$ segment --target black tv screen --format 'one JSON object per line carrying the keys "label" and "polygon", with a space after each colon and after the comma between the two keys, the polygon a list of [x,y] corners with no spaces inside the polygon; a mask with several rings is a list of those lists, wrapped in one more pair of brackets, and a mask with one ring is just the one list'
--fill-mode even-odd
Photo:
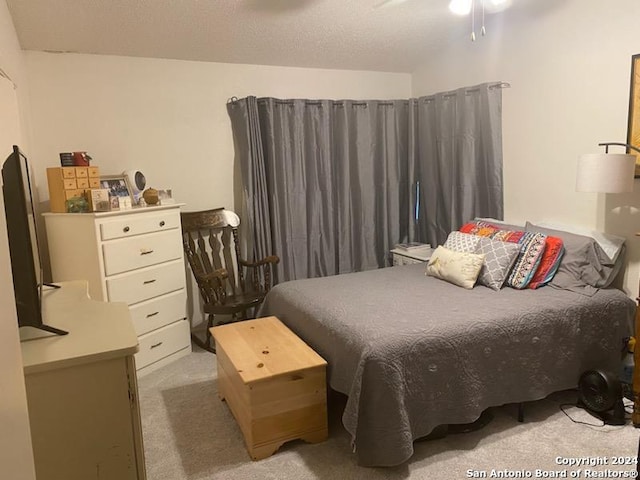
{"label": "black tv screen", "polygon": [[65,334],[66,332],[43,324],[41,304],[43,281],[43,272],[40,258],[36,220],[32,191],[32,180],[27,159],[22,153],[18,146],[13,146],[13,150],[4,163],[2,169],[2,185],[10,256],[18,321],[20,327],[28,326],[37,328],[58,334]]}

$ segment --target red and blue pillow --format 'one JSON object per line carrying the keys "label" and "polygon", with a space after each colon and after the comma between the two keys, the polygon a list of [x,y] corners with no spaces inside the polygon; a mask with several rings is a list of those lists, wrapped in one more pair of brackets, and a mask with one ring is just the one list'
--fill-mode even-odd
{"label": "red and blue pillow", "polygon": [[526,288],[536,289],[545,285],[550,282],[558,269],[565,251],[563,240],[561,238],[552,236],[547,236],[545,249],[541,260],[537,270]]}

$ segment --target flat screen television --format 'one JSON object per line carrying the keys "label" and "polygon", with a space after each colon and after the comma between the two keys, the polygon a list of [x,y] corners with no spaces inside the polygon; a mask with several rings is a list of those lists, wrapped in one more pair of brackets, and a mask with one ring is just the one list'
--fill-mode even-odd
{"label": "flat screen television", "polygon": [[39,248],[35,211],[32,192],[32,180],[27,159],[20,150],[18,146],[13,146],[13,151],[7,158],[2,167],[2,185],[10,255],[14,287],[18,323],[20,327],[29,326],[60,335],[68,332],[43,324],[41,303],[43,286],[43,272]]}

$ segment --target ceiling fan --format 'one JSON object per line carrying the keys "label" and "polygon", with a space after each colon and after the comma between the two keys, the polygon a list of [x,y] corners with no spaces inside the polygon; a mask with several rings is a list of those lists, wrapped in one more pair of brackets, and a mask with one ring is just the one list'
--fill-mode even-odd
{"label": "ceiling fan", "polygon": [[[486,33],[485,24],[484,26],[485,9],[493,12],[503,10],[510,6],[512,0],[450,0],[449,5],[449,9],[453,14],[462,16],[471,14],[471,21],[472,25],[471,32],[471,40],[475,42],[475,15],[476,5],[478,2],[481,9],[481,21],[482,19],[481,33],[483,37]],[[402,4],[409,0],[384,0],[375,6],[375,8],[384,8]]]}

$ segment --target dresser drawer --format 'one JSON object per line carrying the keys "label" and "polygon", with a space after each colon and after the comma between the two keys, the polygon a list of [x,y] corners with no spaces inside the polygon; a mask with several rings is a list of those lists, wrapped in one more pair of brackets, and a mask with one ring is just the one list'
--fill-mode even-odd
{"label": "dresser drawer", "polygon": [[76,176],[74,167],[61,167],[62,177],[67,179],[70,178],[75,178]]}
{"label": "dresser drawer", "polygon": [[79,197],[83,195],[83,191],[78,189],[75,189],[71,190],[65,190],[64,193],[65,199],[68,200],[75,197]]}
{"label": "dresser drawer", "polygon": [[168,261],[182,258],[181,234],[179,229],[173,229],[168,231],[110,241],[103,244],[103,252],[105,273],[107,276],[162,263]]}
{"label": "dresser drawer", "polygon": [[118,218],[111,220],[106,220],[100,224],[100,234],[102,240],[106,240],[129,237],[142,234],[180,228],[180,220],[179,211],[168,211],[152,214],[143,213],[127,215],[123,218]]}
{"label": "dresser drawer", "polygon": [[186,317],[186,291],[183,289],[150,300],[134,304],[130,306],[130,311],[135,331],[138,336],[159,328]]}
{"label": "dresser drawer", "polygon": [[185,275],[184,264],[182,260],[176,260],[170,262],[107,278],[106,283],[109,301],[113,302],[120,301],[125,302],[130,305],[156,297],[164,294],[183,289],[185,284]]}
{"label": "dresser drawer", "polygon": [[169,355],[190,346],[190,339],[189,322],[186,320],[181,320],[139,337],[139,351],[135,356],[136,368],[140,369]]}
{"label": "dresser drawer", "polygon": [[425,261],[420,259],[407,257],[407,258],[404,259],[404,265],[415,264],[421,263],[425,263]]}

